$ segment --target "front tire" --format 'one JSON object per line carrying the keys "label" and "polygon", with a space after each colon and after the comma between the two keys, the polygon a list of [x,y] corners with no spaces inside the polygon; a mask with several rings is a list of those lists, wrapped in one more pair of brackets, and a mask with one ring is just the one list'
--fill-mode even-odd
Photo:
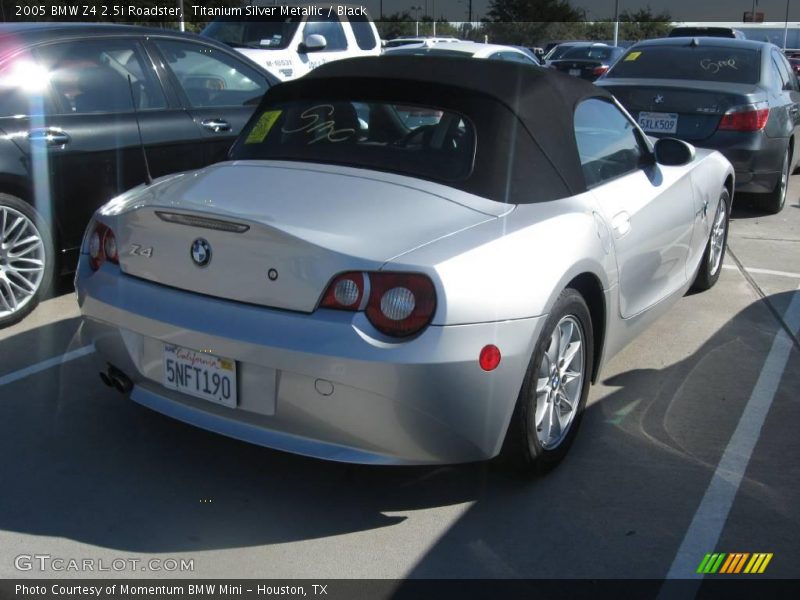
{"label": "front tire", "polygon": [[727,189],[723,189],[711,227],[711,231],[692,289],[696,291],[705,291],[714,286],[719,278],[727,246],[727,240],[729,224],[730,206],[730,196]]}
{"label": "front tire", "polygon": [[53,279],[53,246],[48,229],[41,218],[31,206],[18,198],[7,194],[0,193],[0,328],[17,323],[30,313],[49,290]]}
{"label": "front tire", "polygon": [[594,361],[592,324],[588,306],[579,291],[569,288],[561,293],[548,317],[541,336],[537,343],[522,386],[501,454],[513,466],[528,474],[542,474],[553,468],[564,458],[576,435],[587,398]]}

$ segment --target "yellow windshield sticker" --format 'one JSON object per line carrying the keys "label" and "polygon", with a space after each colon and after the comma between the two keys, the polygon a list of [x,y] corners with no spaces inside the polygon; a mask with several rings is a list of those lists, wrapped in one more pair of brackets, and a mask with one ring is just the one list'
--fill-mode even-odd
{"label": "yellow windshield sticker", "polygon": [[629,54],[624,60],[627,62],[628,61],[634,61],[638,59],[642,53],[641,51],[634,51]]}
{"label": "yellow windshield sticker", "polygon": [[278,110],[273,111],[265,111],[260,117],[258,121],[248,135],[244,144],[262,143],[273,126],[280,116],[282,111]]}

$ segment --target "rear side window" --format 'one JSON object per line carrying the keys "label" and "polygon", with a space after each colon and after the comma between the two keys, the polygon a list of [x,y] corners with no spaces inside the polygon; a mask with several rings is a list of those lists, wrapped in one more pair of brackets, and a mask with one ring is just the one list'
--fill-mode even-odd
{"label": "rear side window", "polygon": [[434,180],[455,181],[466,178],[471,173],[475,148],[475,133],[471,122],[461,115],[433,107],[401,105],[381,102],[335,101],[314,100],[279,103],[263,110],[252,118],[231,150],[230,159],[237,160],[283,159],[336,164],[395,172]]}
{"label": "rear side window", "polygon": [[62,105],[62,111],[69,113],[119,113],[133,111],[134,101],[138,110],[158,109],[166,107],[166,100],[160,85],[153,75],[153,70],[136,41],[120,39],[82,39],[78,41],[48,45],[36,50],[40,65],[47,70],[53,90]]}
{"label": "rear side window", "polygon": [[207,107],[240,106],[253,104],[259,101],[269,86],[265,78],[247,65],[227,54],[212,47],[191,42],[168,40],[155,40],[156,44],[165,57],[190,103],[193,108]]}
{"label": "rear side window", "polygon": [[48,114],[53,112],[50,93],[50,76],[46,68],[36,63],[31,54],[25,53],[5,63],[0,70],[0,117],[25,116]]}
{"label": "rear side window", "polygon": [[567,50],[561,57],[561,59],[582,59],[608,61],[613,59],[619,55],[617,49],[612,47],[594,46],[589,46],[585,47],[575,47]]}
{"label": "rear side window", "polygon": [[614,65],[607,77],[630,78],[675,79],[754,84],[760,80],[760,53],[756,49],[715,46],[707,46],[702,43],[698,46],[647,46],[631,49]]}
{"label": "rear side window", "polygon": [[644,153],[633,123],[611,102],[598,99],[589,99],[580,103],[575,112],[574,118],[575,136],[582,168],[587,186],[592,187],[636,170],[641,166]]}
{"label": "rear side window", "polygon": [[366,15],[354,15],[349,18],[358,47],[362,50],[371,50],[377,47],[377,42],[370,21]]}

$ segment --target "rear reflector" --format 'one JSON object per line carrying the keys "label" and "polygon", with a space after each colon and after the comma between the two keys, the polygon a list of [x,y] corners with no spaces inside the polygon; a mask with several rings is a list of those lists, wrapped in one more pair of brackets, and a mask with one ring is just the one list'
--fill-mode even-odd
{"label": "rear reflector", "polygon": [[762,130],[766,126],[769,116],[769,108],[752,108],[745,110],[740,110],[723,115],[718,128],[722,130],[746,132],[753,132]]}
{"label": "rear reflector", "polygon": [[492,371],[499,365],[501,358],[501,354],[499,349],[495,345],[489,344],[482,348],[479,357],[479,363],[481,368],[485,371]]}

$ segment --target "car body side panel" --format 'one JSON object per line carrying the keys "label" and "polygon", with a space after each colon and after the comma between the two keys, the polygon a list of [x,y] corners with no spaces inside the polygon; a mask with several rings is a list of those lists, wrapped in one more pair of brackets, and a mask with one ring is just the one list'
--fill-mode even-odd
{"label": "car body side panel", "polygon": [[619,283],[621,318],[627,318],[643,311],[680,288],[686,280],[685,269],[692,234],[693,194],[687,168],[652,165],[596,187],[592,191],[612,233],[620,275]]}
{"label": "car body side panel", "polygon": [[460,234],[449,237],[393,259],[385,268],[395,270],[422,268],[431,275],[437,285],[438,303],[434,323],[443,324],[476,323],[504,319],[517,319],[547,314],[559,293],[571,279],[585,272],[593,273],[604,290],[610,288],[616,282],[616,265],[608,232],[596,215],[599,209],[590,193],[547,203],[520,205],[505,217],[482,224]]}

